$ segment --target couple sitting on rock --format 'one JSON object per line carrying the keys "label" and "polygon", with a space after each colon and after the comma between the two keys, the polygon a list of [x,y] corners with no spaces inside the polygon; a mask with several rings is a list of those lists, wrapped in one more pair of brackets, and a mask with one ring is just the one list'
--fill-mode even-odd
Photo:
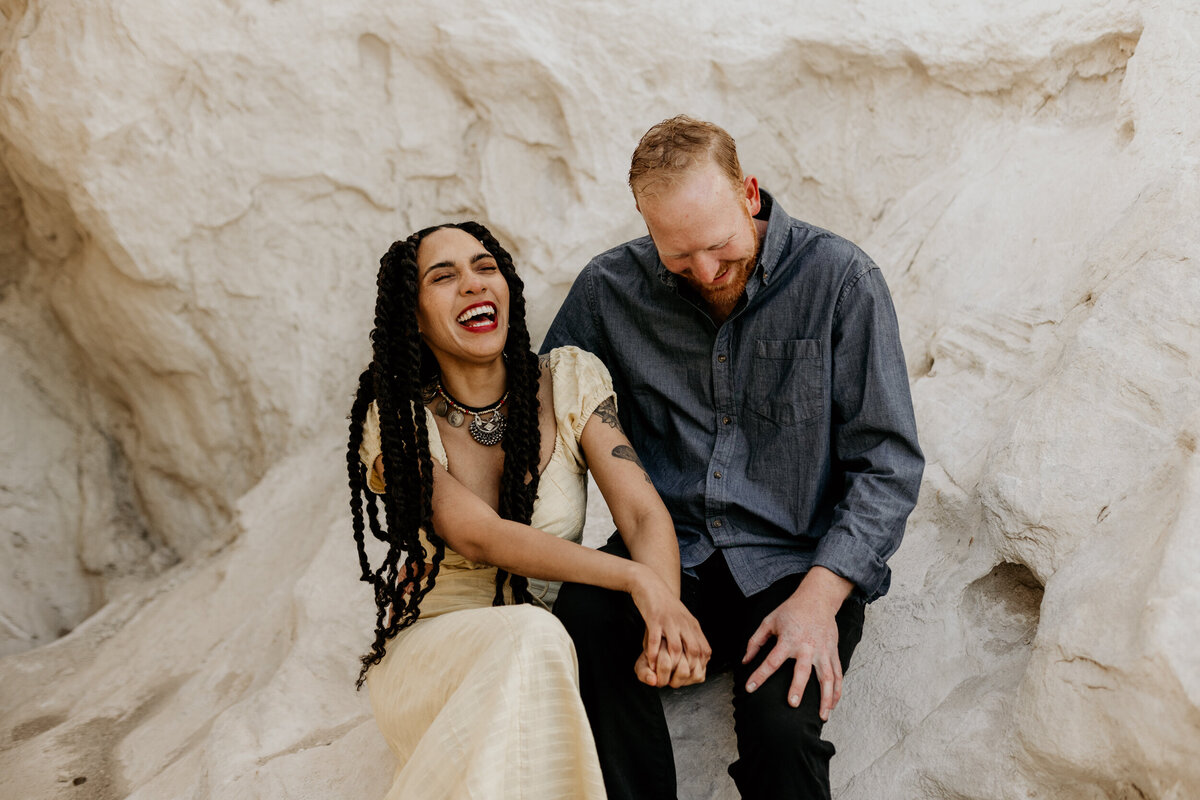
{"label": "couple sitting on rock", "polygon": [[[853,243],[790,217],[739,165],[732,137],[715,125],[678,116],[650,128],[633,155],[628,181],[650,234],[598,255],[580,274],[545,338],[540,358],[531,351],[522,285],[508,254],[482,225],[462,222],[426,229],[394,244],[380,262],[372,363],[362,375],[351,417],[348,459],[353,519],[363,579],[375,588],[376,637],[362,669],[378,724],[399,761],[388,798],[674,798],[677,792],[671,742],[657,690],[703,682],[708,671],[733,665],[738,760],[728,769],[744,798],[828,798],[828,764],[834,749],[820,734],[841,693],[842,677],[862,630],[864,604],[887,592],[888,567],[916,498],[923,465],[892,302],[879,269]],[[612,513],[618,531],[597,551],[581,546],[589,468]],[[374,564],[366,529],[388,549]]]}

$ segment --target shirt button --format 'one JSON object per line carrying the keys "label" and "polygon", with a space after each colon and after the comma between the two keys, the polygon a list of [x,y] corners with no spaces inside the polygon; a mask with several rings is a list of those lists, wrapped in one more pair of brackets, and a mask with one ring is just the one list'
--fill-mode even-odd
{"label": "shirt button", "polygon": [[720,363],[725,363],[727,360],[727,355],[722,353],[717,356],[717,361]]}
{"label": "shirt button", "polygon": [[722,473],[720,471],[716,471],[715,473],[714,471],[714,478],[719,479],[723,478],[722,477]]}
{"label": "shirt button", "polygon": [[722,521],[719,519],[713,521],[712,526],[712,527],[717,528],[723,527],[722,526]]}
{"label": "shirt button", "polygon": [[722,420],[722,424],[725,425],[729,425],[732,421],[730,416],[724,416]]}

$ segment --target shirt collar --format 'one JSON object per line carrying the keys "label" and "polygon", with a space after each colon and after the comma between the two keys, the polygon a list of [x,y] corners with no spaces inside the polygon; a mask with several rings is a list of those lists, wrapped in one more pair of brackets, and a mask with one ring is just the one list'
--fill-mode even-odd
{"label": "shirt collar", "polygon": [[760,243],[758,257],[751,275],[746,284],[743,296],[731,314],[731,318],[752,303],[761,286],[766,286],[776,274],[778,270],[789,227],[789,219],[786,213],[768,192],[760,188],[760,210],[754,219],[767,220],[767,228]]}
{"label": "shirt collar", "polygon": [[768,225],[761,243],[756,273],[764,284],[768,283],[776,274],[788,235],[789,227],[789,217],[772,195],[764,189],[760,188],[761,208],[755,219],[767,219]]}

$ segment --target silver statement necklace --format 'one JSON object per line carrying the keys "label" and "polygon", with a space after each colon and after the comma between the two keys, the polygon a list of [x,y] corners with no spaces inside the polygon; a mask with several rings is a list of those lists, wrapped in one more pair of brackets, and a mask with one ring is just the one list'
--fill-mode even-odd
{"label": "silver statement necklace", "polygon": [[[493,446],[501,442],[506,426],[506,419],[501,409],[508,397],[507,390],[498,401],[489,406],[478,408],[468,406],[457,401],[443,388],[439,377],[436,381],[435,392],[440,398],[434,409],[436,414],[445,418],[451,426],[457,428],[462,426],[468,414],[473,417],[467,429],[472,438],[478,443],[485,446]],[[484,415],[491,415],[486,420]]]}

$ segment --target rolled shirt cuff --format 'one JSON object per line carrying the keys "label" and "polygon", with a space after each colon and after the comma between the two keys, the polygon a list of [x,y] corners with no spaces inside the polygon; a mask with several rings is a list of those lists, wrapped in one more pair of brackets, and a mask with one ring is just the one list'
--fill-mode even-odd
{"label": "rolled shirt cuff", "polygon": [[876,551],[860,539],[844,531],[830,530],[820,540],[817,546],[813,566],[822,566],[855,584],[868,602],[886,593],[890,582],[890,569]]}

